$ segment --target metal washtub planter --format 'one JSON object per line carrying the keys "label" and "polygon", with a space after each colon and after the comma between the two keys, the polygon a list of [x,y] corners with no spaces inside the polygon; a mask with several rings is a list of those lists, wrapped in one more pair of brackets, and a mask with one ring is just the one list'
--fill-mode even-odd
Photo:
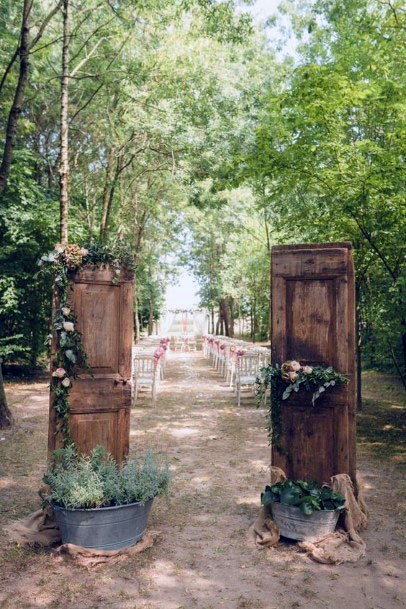
{"label": "metal washtub planter", "polygon": [[315,541],[334,531],[340,514],[340,510],[322,510],[313,512],[310,516],[304,515],[298,507],[283,504],[275,502],[271,504],[273,520],[278,527],[282,536],[299,541]]}
{"label": "metal washtub planter", "polygon": [[134,545],[142,539],[153,502],[153,498],[145,502],[139,502],[118,506],[87,509],[69,509],[54,505],[53,507],[63,543],[68,543],[92,549],[103,550],[115,550]]}

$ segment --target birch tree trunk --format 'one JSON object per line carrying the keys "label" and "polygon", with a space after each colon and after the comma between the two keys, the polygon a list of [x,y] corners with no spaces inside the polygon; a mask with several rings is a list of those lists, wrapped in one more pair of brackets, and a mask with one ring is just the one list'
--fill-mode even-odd
{"label": "birch tree trunk", "polygon": [[9,176],[13,154],[16,139],[17,123],[22,110],[25,89],[28,81],[29,59],[29,29],[28,21],[32,6],[32,0],[24,0],[22,22],[20,38],[21,42],[17,52],[20,59],[19,74],[18,80],[11,108],[9,113],[6,130],[4,149],[0,169],[0,200],[1,198]]}
{"label": "birch tree trunk", "polygon": [[61,89],[60,128],[60,237],[62,245],[68,243],[68,224],[69,202],[69,184],[68,131],[69,86],[69,44],[70,34],[69,11],[69,0],[64,0],[62,8],[63,18],[62,66]]}

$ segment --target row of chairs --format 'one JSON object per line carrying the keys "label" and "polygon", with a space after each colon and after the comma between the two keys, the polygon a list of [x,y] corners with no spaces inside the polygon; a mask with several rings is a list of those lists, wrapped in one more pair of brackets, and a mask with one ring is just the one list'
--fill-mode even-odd
{"label": "row of chairs", "polygon": [[153,405],[156,406],[157,395],[159,384],[165,377],[165,371],[168,351],[170,351],[170,338],[148,337],[136,345],[133,350],[132,367],[132,406],[134,407],[139,395],[140,391],[149,391],[151,395]]}
{"label": "row of chairs", "polygon": [[195,352],[197,349],[197,344],[196,339],[194,335],[187,335],[175,337],[174,342],[174,350],[180,352]]}
{"label": "row of chairs", "polygon": [[206,358],[210,360],[211,364],[234,392],[236,396],[238,406],[240,406],[242,393],[248,391],[250,396],[255,393],[256,380],[261,369],[269,364],[271,359],[269,349],[255,345],[244,341],[231,339],[230,337],[208,335],[203,338],[203,351]]}

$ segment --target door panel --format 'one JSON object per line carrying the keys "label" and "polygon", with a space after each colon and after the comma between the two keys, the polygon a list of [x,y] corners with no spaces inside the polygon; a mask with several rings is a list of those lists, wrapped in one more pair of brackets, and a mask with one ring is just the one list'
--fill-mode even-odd
{"label": "door panel", "polygon": [[[82,270],[72,276],[72,290],[70,298],[77,321],[77,325],[90,368],[79,371],[69,394],[70,408],[69,422],[73,438],[80,453],[88,454],[97,444],[103,444],[117,461],[122,461],[128,455],[129,445],[131,395],[130,379],[131,375],[131,354],[133,338],[133,288],[132,275],[123,269],[118,282],[113,270],[108,267],[98,268],[90,267]],[[57,432],[56,422],[52,408],[52,394],[51,397],[49,436],[49,451],[62,446],[62,439]]]}
{"label": "door panel", "polygon": [[119,368],[120,313],[120,285],[76,284],[74,295],[74,308],[78,321],[78,328],[82,335],[82,343],[90,365],[94,374],[101,373],[117,373]]}
{"label": "door panel", "polygon": [[335,285],[334,280],[288,280],[286,285],[287,317],[286,323],[287,359],[296,359],[305,363],[334,364],[337,342],[335,321]]}
{"label": "door panel", "polygon": [[118,422],[118,413],[117,412],[96,412],[85,414],[75,414],[71,413],[70,422],[72,437],[81,454],[87,454],[97,445],[101,445],[105,447],[108,453],[115,455],[117,450]]}
{"label": "door panel", "polygon": [[338,473],[348,473],[355,481],[355,433],[354,420],[355,394],[354,389],[355,321],[354,281],[351,245],[347,243],[280,246],[272,248],[272,301],[271,305],[272,333],[272,361],[280,364],[289,359],[299,360],[302,364],[332,366],[338,371],[349,376],[349,385],[333,389],[319,398],[316,407],[312,407],[310,397],[302,394],[293,395],[283,405],[283,417],[284,435],[280,442],[288,454],[283,454],[272,447],[272,463],[284,469],[289,478],[314,479],[321,483],[328,481],[329,477]]}

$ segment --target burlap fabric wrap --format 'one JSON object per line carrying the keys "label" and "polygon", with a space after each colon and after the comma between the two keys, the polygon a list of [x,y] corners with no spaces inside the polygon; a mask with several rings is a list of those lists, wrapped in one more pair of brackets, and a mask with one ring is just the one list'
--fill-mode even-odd
{"label": "burlap fabric wrap", "polygon": [[[307,552],[308,556],[315,561],[324,564],[340,564],[346,562],[354,562],[365,555],[365,543],[358,533],[366,528],[368,519],[367,509],[361,494],[355,497],[352,481],[347,474],[340,474],[330,478],[330,485],[335,492],[340,492],[346,500],[346,511],[340,518],[337,530],[319,540],[311,542],[298,542],[299,547]],[[269,548],[277,545],[280,537],[279,530],[273,521],[270,508],[262,508],[251,530],[258,548]],[[270,466],[270,485],[286,480],[286,474],[279,468]]]}
{"label": "burlap fabric wrap", "polygon": [[[35,512],[23,519],[12,523],[4,529],[11,541],[19,545],[38,547],[48,547],[53,546],[52,553],[56,560],[71,560],[80,565],[90,569],[106,563],[116,562],[139,553],[152,546],[160,535],[160,532],[152,530],[146,531],[141,541],[135,545],[119,550],[106,551],[102,550],[94,550],[70,544],[61,544],[60,532],[51,507],[46,507]],[[40,489],[39,494],[43,496],[43,489]]]}

